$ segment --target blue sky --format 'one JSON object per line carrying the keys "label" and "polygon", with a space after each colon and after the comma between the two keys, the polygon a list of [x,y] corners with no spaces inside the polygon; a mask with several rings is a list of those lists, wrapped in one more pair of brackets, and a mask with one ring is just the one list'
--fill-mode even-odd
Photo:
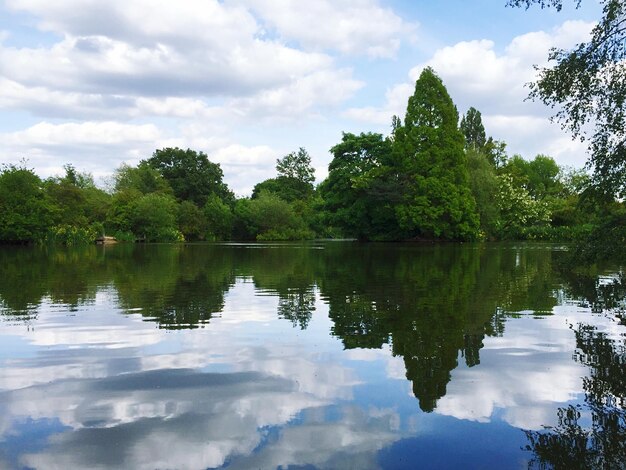
{"label": "blue sky", "polygon": [[311,2],[292,0],[108,0],[0,0],[0,163],[12,163],[24,158],[42,177],[59,173],[66,162],[103,179],[123,162],[134,164],[166,145],[202,150],[223,168],[226,180],[239,196],[248,194],[255,183],[274,175],[275,159],[302,146],[309,150],[320,181],[325,175],[330,156],[327,150],[340,140],[342,131],[388,133],[392,114],[402,115],[415,80],[424,66],[432,66],[444,81],[461,114],[471,105],[481,110],[488,135],[507,142],[509,152],[531,158],[538,153],[550,154],[562,165],[583,166],[586,149],[549,121],[549,110],[539,103],[525,102],[525,84],[534,78],[533,64],[544,64],[550,47],[569,47],[586,39],[601,10],[596,0],[586,0],[578,11],[568,2],[563,11],[505,8],[506,0],[318,0]]}

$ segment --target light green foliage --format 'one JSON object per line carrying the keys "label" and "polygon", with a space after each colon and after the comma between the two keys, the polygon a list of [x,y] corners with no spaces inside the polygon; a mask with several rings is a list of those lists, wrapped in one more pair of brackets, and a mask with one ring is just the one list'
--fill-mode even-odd
{"label": "light green foliage", "polygon": [[563,186],[559,178],[560,168],[551,157],[543,155],[537,155],[533,160],[529,161],[524,159],[518,155],[514,155],[506,164],[502,169],[502,172],[511,176],[515,184],[526,188],[532,197],[538,199],[542,199],[559,195],[563,190]]}
{"label": "light green foliage", "polygon": [[223,173],[219,164],[210,162],[206,154],[189,149],[185,150],[178,148],[164,148],[154,152],[152,157],[145,161],[146,164],[159,171],[172,188],[175,196],[179,201],[186,200],[190,201],[201,207],[206,203],[209,196],[213,193],[230,204],[233,200],[233,195],[223,181]]}
{"label": "light green foliage", "polygon": [[94,243],[97,237],[101,235],[102,231],[97,229],[97,225],[89,227],[79,227],[65,224],[63,225],[56,225],[47,230],[45,241],[46,243],[57,244],[69,246],[85,245]]}
{"label": "light green foliage", "polygon": [[298,216],[291,205],[273,193],[266,192],[262,192],[258,198],[249,201],[246,215],[247,219],[247,226],[251,229],[258,240],[294,240],[310,238],[313,236],[312,232],[308,229],[300,216]]}
{"label": "light green foliage", "polygon": [[492,165],[497,169],[501,168],[506,164],[508,160],[508,156],[506,150],[506,142],[494,140],[492,137],[489,137],[483,149],[483,151]]}
{"label": "light green foliage", "polygon": [[315,171],[311,165],[311,158],[305,149],[301,147],[297,152],[293,152],[277,160],[276,170],[280,176],[295,179],[307,184],[312,185],[315,180]]}
{"label": "light green foliage", "polygon": [[499,210],[497,202],[497,197],[499,189],[499,185],[495,169],[486,156],[482,152],[471,149],[467,151],[470,185],[480,219],[480,227],[483,235],[490,238],[496,234],[499,216]]}
{"label": "light green foliage", "polygon": [[5,165],[0,172],[0,241],[7,242],[35,242],[43,239],[48,228],[52,221],[52,206],[43,189],[42,181],[33,171],[23,166]]}
{"label": "light green foliage", "polygon": [[[593,170],[594,184],[602,188],[603,192],[623,197],[626,193],[626,79],[626,49],[623,44],[626,39],[626,2],[622,0],[599,0],[602,7],[602,16],[593,28],[589,41],[578,44],[572,50],[552,49],[549,54],[550,66],[539,69],[538,80],[531,85],[530,98],[539,100],[557,111],[555,116],[562,126],[589,143],[590,158],[588,164]],[[562,0],[509,0],[508,5],[529,7],[534,4],[561,9]]]}
{"label": "light green foliage", "polygon": [[534,199],[524,187],[515,184],[513,177],[507,174],[498,176],[498,186],[497,203],[500,216],[497,226],[497,231],[502,238],[519,238],[524,236],[524,230],[531,225],[547,225],[550,221],[550,212],[546,203]]}
{"label": "light green foliage", "polygon": [[252,194],[252,199],[256,199],[260,194],[262,192],[271,192],[276,194],[284,200],[288,202],[292,202],[300,200],[305,200],[311,197],[314,193],[314,188],[312,184],[293,177],[283,176],[278,176],[278,177],[268,179],[255,185]]}
{"label": "light green foliage", "polygon": [[342,141],[331,149],[333,159],[329,166],[329,177],[321,184],[319,190],[323,200],[329,224],[342,230],[345,236],[352,236],[361,239],[382,239],[397,236],[394,208],[393,204],[398,198],[398,188],[388,177],[392,146],[391,142],[380,134],[362,133],[358,136],[350,133],[343,133]]}
{"label": "light green foliage", "polygon": [[465,138],[465,148],[468,150],[472,149],[473,150],[478,151],[483,149],[487,141],[484,127],[480,111],[479,111],[472,107],[470,107],[466,114],[462,118],[460,124],[460,128]]}
{"label": "light green foliage", "polygon": [[95,184],[92,175],[88,173],[79,171],[71,164],[67,164],[62,167],[65,169],[66,173],[62,180],[81,189],[95,188]]}
{"label": "light green foliage", "polygon": [[255,185],[252,195],[252,199],[257,199],[262,192],[270,192],[274,193],[284,200],[291,203],[295,201],[308,199],[313,196],[314,190],[315,172],[311,164],[311,159],[307,152],[304,148],[300,148],[297,152],[293,152],[277,160],[276,169],[279,176],[264,181]]}
{"label": "light green foliage", "polygon": [[[71,164],[64,166],[66,172],[63,177],[53,177],[45,181],[45,190],[50,200],[54,205],[54,222],[56,226],[68,228],[56,232],[70,234],[75,233],[69,228],[82,229],[86,231],[93,230],[93,224],[100,223],[104,220],[110,205],[110,195],[95,186],[91,174],[78,172]],[[81,237],[75,237],[69,234],[67,244],[76,244]],[[64,236],[55,236],[52,232],[47,239],[63,240]]]}
{"label": "light green foliage", "polygon": [[115,192],[129,191],[132,190],[140,192],[142,194],[157,193],[173,195],[173,191],[169,184],[159,171],[149,165],[145,162],[141,162],[137,167],[132,167],[126,164],[122,164],[116,171],[114,176],[115,188]]}
{"label": "light green foliage", "polygon": [[203,210],[203,215],[206,221],[206,239],[223,240],[230,239],[233,226],[233,213],[230,207],[223,202],[216,194],[209,196]]}
{"label": "light green foliage", "polygon": [[182,201],[177,208],[177,220],[178,230],[182,233],[186,240],[190,241],[201,240],[205,239],[207,231],[207,221],[203,211],[193,203],[189,201]]}
{"label": "light green foliage", "polygon": [[402,201],[395,207],[399,225],[408,238],[444,239],[453,240],[470,240],[479,237],[479,220],[469,185],[463,135],[458,128],[458,113],[442,81],[430,68],[425,68],[417,81],[414,95],[410,97],[403,126],[396,122],[393,137],[394,143],[393,147],[399,181],[404,188]]}
{"label": "light green foliage", "polygon": [[111,200],[111,204],[107,213],[104,226],[107,233],[123,232],[127,233],[132,231],[132,219],[135,202],[143,196],[138,190],[126,190],[113,194]]}
{"label": "light green foliage", "polygon": [[563,188],[563,193],[569,196],[574,195],[578,195],[590,186],[591,180],[590,176],[586,170],[569,167],[560,167],[558,178]]}
{"label": "light green foliage", "polygon": [[530,194],[539,199],[547,197],[554,197],[561,193],[563,189],[562,185],[558,177],[560,169],[554,159],[548,156],[542,155],[537,155],[534,159],[529,162],[528,187]]}
{"label": "light green foliage", "polygon": [[183,236],[177,229],[176,221],[177,207],[176,202],[173,197],[156,193],[151,193],[141,197],[133,203],[130,218],[131,228],[133,233],[149,242],[160,241],[180,241],[185,240]]}

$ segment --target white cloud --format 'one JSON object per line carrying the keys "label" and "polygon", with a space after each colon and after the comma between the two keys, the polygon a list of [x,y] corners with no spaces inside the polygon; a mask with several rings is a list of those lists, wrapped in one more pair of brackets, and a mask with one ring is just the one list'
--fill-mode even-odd
{"label": "white cloud", "polygon": [[244,114],[251,116],[262,116],[266,114],[283,118],[305,119],[311,117],[307,111],[329,106],[336,106],[348,98],[357,90],[363,86],[363,82],[351,78],[352,71],[346,69],[340,70],[322,70],[297,79],[287,86],[263,91],[252,97],[235,100],[230,104],[236,109],[241,109]]}
{"label": "white cloud", "polygon": [[251,7],[266,23],[270,27],[276,29],[279,35],[287,39],[298,41],[301,45],[307,48],[336,50],[345,54],[365,54],[371,57],[393,57],[398,50],[402,41],[414,39],[416,25],[407,23],[390,9],[380,6],[378,0],[318,0],[306,4],[306,14],[303,14],[303,4],[297,0],[239,0],[238,3]]}
{"label": "white cloud", "polygon": [[7,145],[18,145],[51,146],[65,145],[69,143],[80,145],[121,145],[130,142],[142,142],[158,139],[159,132],[155,125],[151,124],[139,125],[122,124],[114,122],[95,122],[73,123],[54,124],[43,122],[21,131],[1,135],[2,142]]}
{"label": "white cloud", "polygon": [[[73,37],[68,36],[51,47],[23,48],[0,47],[0,68],[5,76],[26,86],[37,86],[55,90],[113,95],[150,96],[194,96],[200,94],[211,96],[229,96],[252,93],[265,89],[288,84],[294,79],[332,66],[332,59],[324,54],[303,52],[275,42],[258,40],[251,36],[243,37],[236,43],[204,43],[198,40],[195,48],[179,50],[172,44],[158,42],[145,46],[138,46],[112,38],[100,36]],[[217,37],[221,32],[215,31]]]}
{"label": "white cloud", "polygon": [[587,39],[593,24],[581,21],[567,21],[550,33],[542,32],[532,32],[514,38],[502,53],[497,53],[494,41],[480,40],[464,42],[438,50],[430,60],[413,68],[410,73],[411,80],[416,80],[425,66],[430,66],[440,75],[454,100],[462,110],[474,105],[485,114],[492,114],[496,112],[511,114],[520,113],[536,115],[546,111],[542,105],[523,102],[529,92],[525,85],[537,76],[533,65],[546,66],[548,53],[551,47],[570,47]]}
{"label": "white cloud", "polygon": [[406,110],[408,97],[413,93],[414,85],[406,83],[398,84],[387,90],[385,97],[385,105],[380,108],[371,106],[360,108],[352,108],[344,112],[344,116],[353,119],[370,123],[389,126],[393,115],[403,116]]}
{"label": "white cloud", "polygon": [[338,106],[364,84],[352,77],[352,69],[337,67],[334,59],[326,53],[296,48],[263,34],[262,27],[245,5],[214,0],[186,0],[178,3],[141,0],[103,2],[67,0],[52,3],[35,0],[12,0],[6,3],[9,9],[33,14],[40,29],[57,33],[57,39],[50,44],[16,47],[0,44],[0,102],[3,108],[24,111],[50,119],[129,120],[165,117],[173,119],[213,121],[229,129],[246,122],[272,121],[276,116],[285,122],[316,115],[323,109]]}
{"label": "white cloud", "polygon": [[[223,162],[226,178],[237,194],[247,194],[255,183],[272,175],[276,153],[269,159],[270,147],[262,135],[252,145],[243,146],[240,129],[253,129],[252,133],[269,126],[299,125],[310,120],[321,121],[363,86],[363,82],[354,78],[352,68],[338,65],[325,46],[295,47],[284,38],[266,34],[257,9],[263,7],[271,17],[276,11],[277,5],[256,5],[254,15],[250,5],[236,1],[186,0],[177,3],[142,0],[100,2],[96,1],[66,0],[51,3],[38,0],[9,0],[5,6],[9,10],[31,14],[38,29],[54,33],[41,43],[11,45],[0,42],[0,104],[5,113],[26,112],[35,118],[27,123],[28,127],[15,132],[0,134],[0,141],[4,144],[0,159],[11,162],[26,157],[39,174],[46,176],[60,172],[62,164],[70,161],[79,168],[100,176],[109,173],[122,162],[133,164],[164,146],[188,147],[221,157],[234,149],[253,163],[247,168],[233,161]],[[343,4],[333,10],[332,21],[363,22],[364,11],[389,22],[389,31],[362,44],[371,55],[377,47],[391,53],[392,45],[408,26],[389,10],[368,0],[355,6]],[[332,50],[352,51],[355,46],[338,46]],[[354,12],[362,17],[349,19]]]}
{"label": "white cloud", "polygon": [[212,156],[212,160],[220,164],[224,170],[226,181],[232,189],[233,187],[237,195],[250,195],[255,184],[264,180],[275,176],[275,170],[274,170],[277,153],[271,148],[267,146],[262,146],[246,147],[239,144],[232,144],[217,150]]}
{"label": "white cloud", "polygon": [[99,122],[65,123],[57,124],[42,122],[20,131],[0,134],[0,160],[7,162],[15,162],[24,158],[44,176],[62,173],[62,164],[80,162],[79,168],[83,171],[93,172],[96,177],[107,174],[124,161],[134,161],[151,154],[154,145],[161,133],[154,124],[135,125],[106,121]]}
{"label": "white cloud", "polygon": [[249,195],[255,183],[274,176],[275,159],[282,154],[268,146],[247,146],[233,143],[229,138],[211,137],[217,134],[214,125],[189,124],[178,129],[175,136],[170,137],[171,132],[150,124],[126,124],[109,121],[99,122],[65,123],[57,124],[42,122],[21,131],[0,134],[0,161],[16,163],[24,157],[29,166],[34,166],[43,177],[63,173],[62,164],[80,162],[79,170],[92,172],[96,177],[108,175],[122,163],[135,164],[142,159],[149,158],[155,149],[169,147],[192,148],[206,153],[211,161],[220,164],[225,174],[225,181],[238,195]]}

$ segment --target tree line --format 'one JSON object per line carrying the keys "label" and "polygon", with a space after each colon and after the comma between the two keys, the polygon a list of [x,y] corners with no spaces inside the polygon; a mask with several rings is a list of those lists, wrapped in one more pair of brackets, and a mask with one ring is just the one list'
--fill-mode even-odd
{"label": "tree line", "polygon": [[508,156],[505,143],[486,136],[480,112],[472,107],[461,117],[441,79],[427,67],[416,81],[414,94],[409,98],[404,119],[394,116],[390,136],[369,132],[343,134],[341,141],[330,149],[332,157],[327,178],[316,187],[311,159],[304,147],[276,160],[276,176],[256,184],[250,197],[237,198],[223,180],[223,171],[205,153],[189,149],[161,148],[135,166],[123,165],[116,170],[108,190],[97,187],[92,177],[67,164],[64,175],[41,180],[26,164],[3,166],[0,175],[0,241],[19,243],[49,242],[69,245],[93,241],[98,235],[111,235],[122,241],[162,242],[216,240],[288,240],[347,237],[362,240],[438,240],[461,241],[515,239],[569,240],[582,235],[591,236],[612,215],[623,213],[623,204],[613,197],[598,197],[591,179],[585,171],[561,167],[550,156],[540,155],[529,161],[518,155]]}

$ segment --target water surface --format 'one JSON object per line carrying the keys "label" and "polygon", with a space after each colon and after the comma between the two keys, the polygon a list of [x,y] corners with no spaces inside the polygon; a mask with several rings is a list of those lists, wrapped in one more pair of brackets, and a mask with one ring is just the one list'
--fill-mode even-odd
{"label": "water surface", "polygon": [[0,468],[233,468],[551,468],[619,468],[626,459],[626,329],[621,318],[626,290],[620,266],[571,266],[562,247],[541,244],[417,245],[321,242],[298,244],[123,245],[70,250],[0,247]]}

